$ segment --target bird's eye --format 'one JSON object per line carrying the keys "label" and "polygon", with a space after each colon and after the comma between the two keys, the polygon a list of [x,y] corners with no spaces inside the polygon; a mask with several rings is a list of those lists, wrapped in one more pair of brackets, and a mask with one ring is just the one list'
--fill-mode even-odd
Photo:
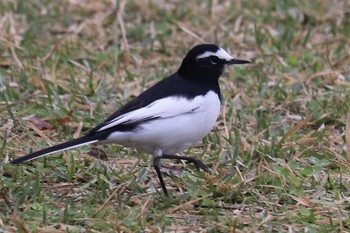
{"label": "bird's eye", "polygon": [[219,58],[215,56],[211,56],[210,58],[210,62],[215,65],[219,63]]}

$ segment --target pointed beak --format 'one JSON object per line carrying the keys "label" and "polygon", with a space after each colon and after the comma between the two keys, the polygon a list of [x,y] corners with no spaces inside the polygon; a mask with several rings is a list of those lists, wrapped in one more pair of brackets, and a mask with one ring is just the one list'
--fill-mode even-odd
{"label": "pointed beak", "polygon": [[250,61],[237,59],[234,58],[229,61],[228,62],[229,65],[234,64],[243,64],[252,63]]}

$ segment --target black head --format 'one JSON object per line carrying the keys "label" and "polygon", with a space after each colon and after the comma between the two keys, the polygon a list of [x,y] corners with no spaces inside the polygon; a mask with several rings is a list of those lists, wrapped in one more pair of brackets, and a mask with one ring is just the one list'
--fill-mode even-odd
{"label": "black head", "polygon": [[192,48],[187,54],[183,61],[178,71],[179,74],[186,79],[197,80],[201,82],[217,82],[224,70],[228,65],[235,64],[240,64],[251,63],[248,61],[235,59],[225,51],[225,50],[214,44],[201,44]]}

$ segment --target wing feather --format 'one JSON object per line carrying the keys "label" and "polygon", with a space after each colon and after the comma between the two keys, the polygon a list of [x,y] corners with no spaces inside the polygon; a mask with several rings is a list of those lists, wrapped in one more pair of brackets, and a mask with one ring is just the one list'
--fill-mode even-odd
{"label": "wing feather", "polygon": [[[185,111],[183,108],[189,102],[195,99],[196,96],[204,96],[211,88],[196,88],[196,85],[188,80],[183,78],[176,73],[162,80],[123,106],[115,112],[104,121],[89,131],[87,135],[100,131],[101,133],[101,129],[108,129],[112,127],[116,130],[131,130],[144,121],[142,120],[148,121],[156,118],[163,117]],[[174,96],[178,96],[178,98],[182,99],[183,106],[176,105],[177,102],[173,99],[168,102],[163,102],[158,106],[160,100],[164,100]],[[121,123],[120,127],[117,126]],[[179,109],[175,110],[179,107]]]}
{"label": "wing feather", "polygon": [[175,97],[167,97],[153,102],[146,106],[130,112],[128,112],[113,119],[112,119],[103,126],[97,130],[97,132],[105,130],[118,125],[128,124],[132,124],[136,122],[148,121],[151,119],[166,118],[178,116],[183,114],[192,113],[200,108],[203,104],[204,99],[203,96],[199,96],[193,99],[189,99],[185,97],[179,96]]}

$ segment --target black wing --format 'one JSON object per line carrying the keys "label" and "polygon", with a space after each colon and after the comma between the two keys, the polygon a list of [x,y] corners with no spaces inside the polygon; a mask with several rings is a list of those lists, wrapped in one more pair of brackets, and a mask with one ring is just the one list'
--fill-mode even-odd
{"label": "black wing", "polygon": [[[160,99],[175,95],[182,96],[191,99],[198,95],[203,95],[207,93],[209,89],[205,88],[199,88],[194,84],[175,73],[157,83],[153,86],[120,108],[110,116],[104,121],[89,131],[87,135],[97,132],[101,128],[109,124],[110,122],[126,113],[142,108],[147,106],[153,102]],[[134,122],[130,125],[126,122],[121,125],[119,125],[112,128],[116,131],[124,131],[131,130],[141,123],[145,121],[149,121],[155,118],[148,118],[143,120],[136,123]]]}

